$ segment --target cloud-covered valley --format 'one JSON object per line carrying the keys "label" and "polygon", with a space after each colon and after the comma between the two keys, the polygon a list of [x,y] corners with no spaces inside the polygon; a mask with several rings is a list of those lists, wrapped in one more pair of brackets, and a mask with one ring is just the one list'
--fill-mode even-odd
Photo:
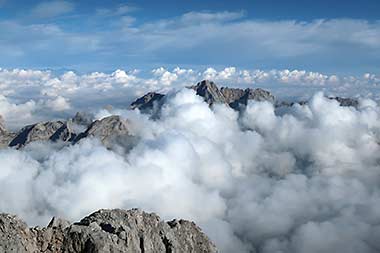
{"label": "cloud-covered valley", "polygon": [[[168,70],[159,68],[144,76],[136,71],[116,71],[110,74],[94,73],[83,75],[68,72],[58,76],[48,71],[0,70],[0,88],[2,92],[0,112],[6,125],[14,128],[40,120],[69,117],[77,110],[91,110],[97,119],[116,114],[127,120],[133,139],[115,143],[108,149],[96,138],[87,138],[74,145],[48,142],[33,142],[20,149],[5,148],[0,150],[0,211],[18,214],[31,225],[45,225],[54,214],[74,221],[99,208],[128,208],[137,207],[156,212],[164,219],[181,218],[193,220],[208,234],[222,252],[378,252],[380,248],[378,237],[380,216],[380,109],[372,92],[379,82],[379,77],[369,74],[359,77],[341,77],[303,71],[274,70],[270,71],[227,69],[198,71],[187,69]],[[183,88],[203,78],[212,79],[224,85],[242,87],[268,87],[274,93],[286,98],[284,91],[290,90],[294,92],[308,86],[310,102],[304,105],[296,104],[279,113],[272,103],[251,101],[240,113],[223,104],[208,105],[193,90]],[[137,110],[126,110],[132,100],[150,90],[168,92],[158,118],[153,119]],[[340,106],[337,101],[325,97],[330,94],[357,94],[361,97],[358,108]],[[317,89],[326,91],[314,93]]]}

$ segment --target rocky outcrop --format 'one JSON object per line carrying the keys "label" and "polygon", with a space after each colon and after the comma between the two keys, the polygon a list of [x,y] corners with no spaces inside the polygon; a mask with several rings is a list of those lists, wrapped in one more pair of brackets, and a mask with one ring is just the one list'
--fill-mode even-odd
{"label": "rocky outcrop", "polygon": [[[118,116],[112,116],[93,121],[94,116],[85,112],[78,112],[73,118],[66,121],[52,121],[34,124],[25,127],[17,133],[9,132],[3,125],[0,116],[0,148],[8,146],[19,148],[33,141],[61,141],[74,144],[87,137],[91,136],[100,139],[103,144],[109,148],[114,144],[122,142],[124,147],[129,145],[137,139],[130,134],[128,121],[123,119]],[[275,97],[268,91],[258,88],[254,89],[250,88],[244,89],[223,87],[219,89],[215,82],[204,80],[195,85],[187,87],[194,90],[196,94],[200,96],[211,106],[218,103],[225,104],[238,111],[243,111],[249,100],[260,101],[268,101],[274,104],[276,108],[280,108],[290,107],[296,104],[305,105],[309,101],[290,102],[282,101],[284,102],[275,101]],[[150,92],[145,95],[137,99],[130,105],[129,109],[138,109],[142,112],[149,113],[152,119],[160,118],[160,107],[164,104],[166,95],[154,92]],[[337,97],[329,97],[329,99],[338,101],[341,106],[351,106],[357,108],[359,104],[357,99]]]}
{"label": "rocky outcrop", "polygon": [[129,135],[128,125],[129,125],[128,121],[123,119],[117,115],[111,115],[113,116],[106,117],[100,120],[96,120],[88,127],[86,131],[78,135],[74,142],[75,143],[79,142],[82,139],[90,136],[98,138],[105,146],[110,147],[113,142],[117,142],[124,138],[127,138]]}
{"label": "rocky outcrop", "polygon": [[357,108],[359,105],[359,101],[357,99],[351,98],[335,97],[329,97],[329,99],[336,100],[341,105],[339,106],[349,107],[353,107]]}
{"label": "rocky outcrop", "polygon": [[96,253],[105,252],[138,252],[142,253],[165,252],[195,252],[218,252],[215,246],[194,222],[182,220],[175,220],[167,222],[162,221],[159,216],[153,213],[147,213],[137,209],[128,210],[114,209],[112,210],[100,210],[86,217],[79,222],[73,224],[61,219],[54,218],[46,228],[28,228],[26,224],[15,216],[6,214],[0,214],[0,252],[44,252],[49,253],[58,252],[92,252]]}
{"label": "rocky outcrop", "polygon": [[141,111],[145,111],[153,109],[156,106],[160,106],[162,102],[165,95],[158,93],[154,92],[150,92],[137,99],[130,105],[130,109],[132,109],[132,110],[137,108]]}
{"label": "rocky outcrop", "polygon": [[67,122],[59,121],[48,121],[27,126],[20,130],[14,138],[9,144],[10,147],[20,147],[34,141],[48,141],[46,140],[57,141],[59,140],[64,141],[71,141],[75,138],[76,134],[71,130],[70,126]]}
{"label": "rocky outcrop", "polygon": [[36,141],[61,141],[69,143],[78,143],[81,139],[92,136],[99,139],[105,146],[109,147],[114,143],[119,143],[130,138],[128,127],[128,121],[123,119],[119,116],[113,115],[100,120],[90,121],[88,115],[81,114],[77,113],[75,117],[66,121],[49,121],[26,126],[17,133],[9,133],[1,123],[0,126],[0,147],[13,147],[20,148],[29,143]]}
{"label": "rocky outcrop", "polygon": [[[188,88],[195,90],[196,94],[204,99],[204,101],[210,105],[217,104],[217,103],[226,104],[233,108],[233,109],[240,110],[242,106],[246,106],[249,100],[262,101],[268,101],[273,103],[275,99],[273,95],[268,91],[259,88],[255,89],[249,88],[245,89],[222,87],[220,90],[214,82],[207,80],[203,80],[195,85],[187,87]],[[157,93],[150,92],[134,101],[130,106],[131,110],[137,108],[144,112],[148,111],[149,112],[153,109],[154,105],[161,106],[162,102],[165,95]]]}
{"label": "rocky outcrop", "polygon": [[[328,99],[332,100],[336,100],[339,104],[340,106],[345,107],[351,107],[358,108],[359,105],[359,101],[356,99],[352,98],[334,97],[328,97]],[[302,105],[306,105],[310,102],[305,100],[304,101],[292,102],[288,102],[284,101],[276,103],[275,107],[290,107],[296,104]]]}
{"label": "rocky outcrop", "polygon": [[195,85],[188,87],[196,91],[196,94],[202,97],[203,97],[204,101],[211,105],[215,103],[226,103],[226,100],[223,94],[214,82],[207,80],[203,80]]}
{"label": "rocky outcrop", "polygon": [[268,91],[259,88],[255,89],[248,88],[244,90],[243,89],[233,88],[221,87],[221,91],[225,98],[226,103],[231,107],[238,110],[242,107],[240,106],[246,106],[249,100],[260,101],[267,101],[273,103],[274,103],[275,99],[275,97]]}

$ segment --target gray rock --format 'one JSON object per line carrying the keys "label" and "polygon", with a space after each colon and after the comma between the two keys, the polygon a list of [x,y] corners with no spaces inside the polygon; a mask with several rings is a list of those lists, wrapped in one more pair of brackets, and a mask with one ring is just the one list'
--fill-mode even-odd
{"label": "gray rock", "polygon": [[[336,100],[339,104],[340,106],[345,107],[351,107],[358,108],[359,104],[359,101],[356,99],[352,98],[334,97],[329,97],[330,100]],[[302,105],[306,105],[310,102],[309,101],[303,100],[304,101],[290,102],[284,101],[276,103],[276,107],[291,107],[296,104]]]}
{"label": "gray rock", "polygon": [[254,89],[248,88],[244,90],[243,89],[233,88],[221,87],[221,91],[225,98],[227,103],[228,103],[231,108],[239,110],[241,106],[246,106],[249,100],[260,101],[267,101],[273,103],[274,103],[275,99],[273,95],[268,91],[264,90],[260,88]]}
{"label": "gray rock", "polygon": [[141,253],[160,252],[218,252],[215,246],[194,222],[182,220],[175,220],[168,222],[162,221],[159,216],[153,213],[146,213],[137,209],[127,210],[115,209],[113,210],[100,210],[86,217],[79,222],[70,225],[67,221],[54,218],[46,228],[28,228],[26,224],[15,216],[4,214],[0,214],[0,252],[45,252],[49,253],[56,252],[137,252]]}
{"label": "gray rock", "polygon": [[359,105],[359,101],[357,99],[351,98],[335,97],[329,97],[329,99],[335,100],[339,102],[340,106],[347,107],[353,107],[357,108]]}
{"label": "gray rock", "polygon": [[154,92],[150,92],[137,99],[130,105],[130,109],[138,109],[141,111],[148,111],[152,109],[156,106],[160,106],[162,102],[165,95],[158,93]]}
{"label": "gray rock", "polygon": [[75,138],[76,134],[71,130],[70,125],[65,122],[61,121],[51,121],[47,122],[43,122],[27,126],[20,130],[20,131],[10,143],[9,146],[14,147],[21,147],[31,142],[36,141],[49,141],[47,140],[56,141],[60,140],[63,141],[71,141]]}
{"label": "gray rock", "polygon": [[86,131],[78,135],[74,141],[74,144],[78,142],[82,139],[87,137],[92,136],[99,139],[105,146],[110,147],[112,143],[116,141],[120,141],[124,138],[126,138],[129,136],[129,132],[128,128],[129,122],[123,119],[117,115],[106,117],[100,120],[96,120],[88,127]]}
{"label": "gray rock", "polygon": [[211,105],[215,103],[226,103],[226,100],[224,96],[215,83],[211,81],[207,80],[203,80],[195,85],[188,87],[195,90],[197,95],[203,97],[204,101]]}
{"label": "gray rock", "polygon": [[17,253],[30,252],[39,252],[37,244],[34,233],[29,229],[25,222],[24,222],[13,215],[5,214],[0,214],[0,252],[13,252]]}
{"label": "gray rock", "polygon": [[[264,101],[268,101],[273,103],[275,99],[273,95],[269,92],[259,88],[253,89],[248,88],[244,90],[244,89],[223,87],[220,90],[213,81],[203,80],[195,85],[187,87],[196,91],[196,94],[200,96],[210,105],[217,103],[223,103],[228,105],[234,109],[240,110],[242,105],[246,106],[249,100]],[[150,92],[134,101],[130,106],[131,110],[132,109],[138,108],[144,112],[152,112],[155,106],[160,107],[163,103],[165,95],[157,93]]]}

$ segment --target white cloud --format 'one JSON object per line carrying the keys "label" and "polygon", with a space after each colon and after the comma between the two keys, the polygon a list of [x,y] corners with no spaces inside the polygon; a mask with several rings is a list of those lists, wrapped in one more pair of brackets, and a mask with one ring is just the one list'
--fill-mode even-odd
{"label": "white cloud", "polygon": [[237,12],[231,12],[225,11],[223,12],[216,12],[218,13],[210,12],[188,12],[181,16],[180,21],[187,25],[198,24],[211,23],[215,23],[231,21],[239,19],[245,16],[243,11]]}
{"label": "white cloud", "polygon": [[63,147],[56,144],[32,143],[21,150],[5,149],[0,150],[0,161],[2,165],[0,176],[0,210],[18,214],[32,224],[46,224],[53,214],[76,220],[96,209],[118,207],[127,208],[138,207],[157,212],[165,219],[177,217],[194,220],[215,241],[222,252],[298,252],[376,252],[379,244],[377,239],[380,201],[379,172],[380,109],[374,101],[367,100],[357,109],[339,106],[337,102],[326,98],[320,93],[315,95],[309,105],[292,107],[285,115],[276,115],[273,105],[268,103],[250,102],[246,110],[241,115],[224,105],[217,105],[212,109],[190,89],[184,89],[170,94],[162,110],[161,119],[152,120],[136,111],[115,109],[106,113],[117,113],[128,119],[131,125],[131,132],[139,138],[131,150],[122,146],[109,150],[102,146],[99,141],[88,139],[76,145]]}
{"label": "white cloud", "polygon": [[[350,19],[314,20],[302,23],[294,20],[282,20],[276,21],[252,19],[244,16],[244,12],[191,12],[175,17],[145,22],[131,15],[131,7],[123,5],[112,9],[100,10],[93,16],[92,23],[87,24],[84,31],[69,29],[56,23],[38,24],[26,24],[13,19],[0,22],[0,30],[6,35],[0,41],[0,51],[4,56],[1,63],[14,66],[27,65],[32,58],[34,67],[66,67],[87,71],[97,69],[115,69],[121,66],[139,66],[142,62],[149,67],[160,65],[184,64],[191,67],[209,65],[228,66],[232,65],[243,66],[261,66],[266,69],[271,68],[308,68],[331,72],[339,71],[347,73],[372,72],[378,69],[376,63],[379,59],[380,22]],[[53,9],[70,11],[70,8],[58,6],[70,4],[63,1],[42,2],[42,12],[51,5]],[[52,62],[51,55],[57,51],[61,54]],[[61,13],[49,12],[57,15]]]}
{"label": "white cloud", "polygon": [[[308,99],[317,91],[322,89],[329,95],[334,96],[370,98],[379,101],[378,91],[380,83],[380,76],[368,73],[358,77],[330,75],[302,70],[252,70],[230,67],[219,69],[209,68],[198,70],[175,67],[171,69],[160,67],[146,73],[135,70],[128,71],[119,69],[111,73],[95,72],[84,74],[78,74],[72,71],[67,71],[60,75],[50,71],[19,69],[0,69],[0,89],[4,105],[0,113],[5,118],[9,120],[8,125],[14,128],[20,127],[24,124],[31,124],[40,120],[47,120],[53,118],[65,118],[82,110],[94,112],[109,105],[118,108],[127,108],[132,101],[150,91],[155,91],[165,93],[172,89],[176,89],[195,84],[203,79],[213,80],[220,86],[247,88],[255,88],[260,87],[269,90],[281,100],[299,100]],[[11,116],[16,108],[29,108],[25,114],[24,120],[19,122]]]}
{"label": "white cloud", "polygon": [[51,99],[47,100],[46,104],[48,108],[50,108],[55,111],[62,111],[70,109],[70,104],[68,100],[61,96],[57,96],[55,99]]}
{"label": "white cloud", "polygon": [[35,17],[42,18],[49,18],[59,16],[70,12],[74,9],[74,5],[70,2],[61,0],[56,0],[54,1],[42,2],[36,5],[31,11],[31,15]]}

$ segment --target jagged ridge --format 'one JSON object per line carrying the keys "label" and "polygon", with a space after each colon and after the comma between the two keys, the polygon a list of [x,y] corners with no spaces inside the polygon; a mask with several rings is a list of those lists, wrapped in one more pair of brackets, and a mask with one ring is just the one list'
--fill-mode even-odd
{"label": "jagged ridge", "polygon": [[[113,142],[122,142],[127,143],[131,136],[129,130],[129,122],[123,119],[119,116],[111,116],[98,120],[92,121],[92,116],[85,113],[77,113],[74,118],[67,121],[52,121],[39,123],[27,126],[22,129],[17,133],[13,133],[6,130],[2,123],[2,119],[0,117],[0,147],[5,147],[7,146],[19,148],[33,141],[61,141],[74,144],[85,138],[91,136],[100,139],[106,147],[110,147]],[[287,107],[292,106],[296,103],[303,105],[308,101],[294,102],[289,103],[275,101],[275,97],[268,91],[259,88],[253,89],[249,88],[245,89],[222,87],[220,90],[214,82],[208,80],[204,80],[189,88],[195,90],[196,94],[200,96],[211,106],[217,103],[225,104],[238,111],[242,110],[247,104],[249,100],[260,101],[267,101],[275,104],[276,107]],[[166,95],[154,92],[150,92],[137,99],[130,105],[129,109],[138,109],[145,113],[153,113],[154,110],[159,108],[164,102]],[[349,106],[358,107],[358,101],[350,98],[330,97],[339,102],[341,106]],[[78,131],[76,126],[83,126],[84,131]]]}
{"label": "jagged ridge", "polygon": [[217,252],[216,247],[194,222],[183,220],[174,220],[167,222],[162,221],[159,216],[153,213],[147,213],[137,209],[128,210],[116,209],[111,210],[100,210],[95,212],[76,223],[70,224],[70,222],[57,218],[53,218],[47,227],[41,228],[38,227],[30,228],[24,222],[13,215],[5,214],[0,214],[0,252],[30,252],[32,253],[43,252],[49,253],[70,252],[139,252],[143,253],[154,252]]}

